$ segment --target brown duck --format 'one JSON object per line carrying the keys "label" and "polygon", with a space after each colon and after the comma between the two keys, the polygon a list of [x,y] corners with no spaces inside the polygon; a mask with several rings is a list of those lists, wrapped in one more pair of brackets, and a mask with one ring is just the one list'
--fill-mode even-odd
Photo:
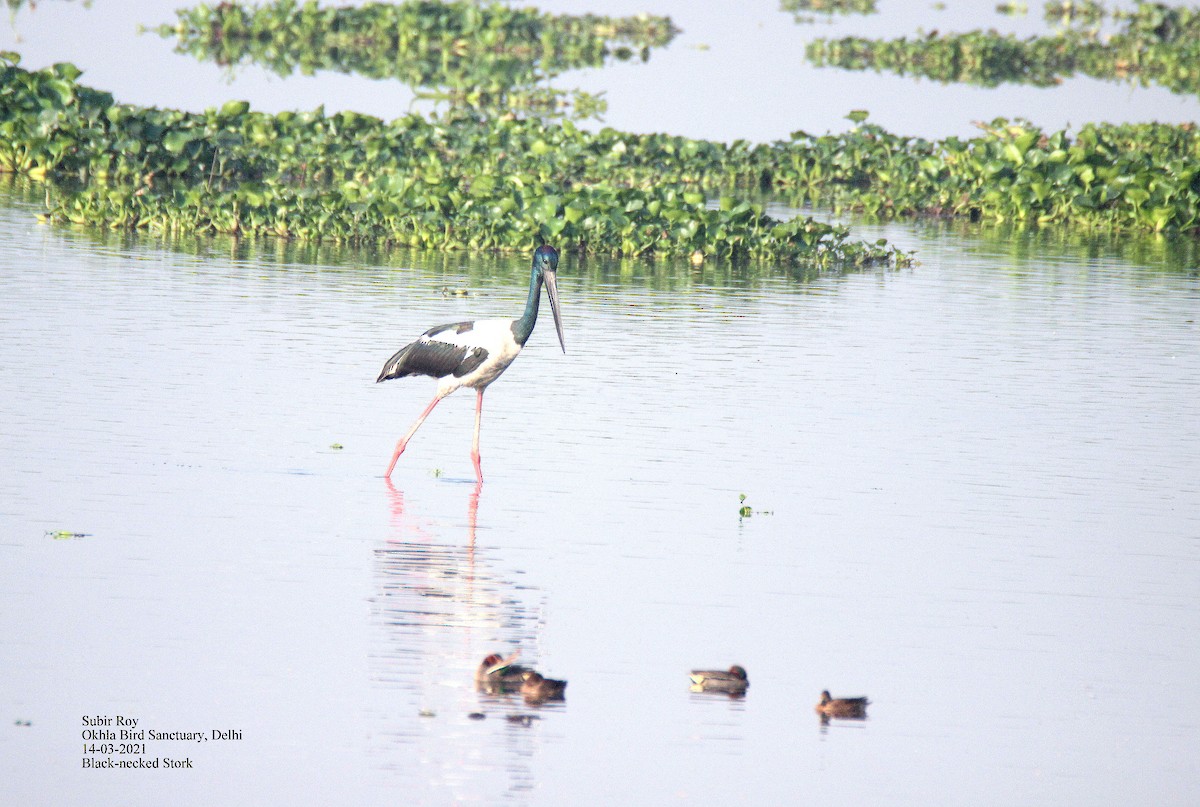
{"label": "brown duck", "polygon": [[821,697],[815,709],[823,718],[866,719],[866,708],[870,702],[867,697],[837,698],[832,698],[828,690],[821,692]]}
{"label": "brown duck", "polygon": [[494,693],[501,692],[515,692],[522,686],[527,668],[514,664],[518,654],[514,653],[506,659],[497,654],[490,654],[482,661],[475,673],[475,681],[477,688],[483,691]]}
{"label": "brown duck", "polygon": [[523,674],[523,682],[520,689],[522,695],[529,702],[538,703],[550,700],[563,700],[565,696],[566,681],[545,678],[534,670],[526,670]]}
{"label": "brown duck", "polygon": [[730,667],[728,671],[706,670],[695,670],[691,672],[692,689],[698,691],[708,691],[734,693],[743,693],[749,686],[746,670],[740,666],[735,665]]}

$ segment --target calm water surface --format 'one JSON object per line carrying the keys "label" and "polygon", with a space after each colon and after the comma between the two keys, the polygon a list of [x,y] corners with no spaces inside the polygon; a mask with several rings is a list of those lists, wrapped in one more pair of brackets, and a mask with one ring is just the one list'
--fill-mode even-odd
{"label": "calm water surface", "polygon": [[[915,268],[799,279],[779,270],[583,262],[567,255],[560,270],[568,354],[562,355],[546,322],[485,403],[482,487],[473,484],[469,450],[474,396],[453,395],[430,417],[388,483],[381,477],[393,443],[433,394],[428,379],[373,384],[384,359],[427,326],[468,317],[516,315],[525,297],[526,258],[396,257],[203,243],[182,249],[39,227],[26,204],[0,206],[0,664],[0,802],[31,804],[395,803],[696,804],[732,799],[764,804],[1197,803],[1200,699],[1193,682],[1200,657],[1200,277],[1149,246],[1139,263],[1105,248],[1058,247],[1029,236],[973,238],[918,225],[885,230],[922,257]],[[241,741],[151,744],[150,755],[192,759],[193,771],[82,771],[81,715],[129,715],[156,731],[239,730]],[[518,651],[524,661],[570,682],[566,703],[538,708],[473,692],[470,674],[486,653]],[[689,669],[745,665],[753,685],[741,701],[688,693]],[[873,698],[869,720],[821,727],[811,708],[821,690]],[[739,493],[756,514],[739,518]],[[53,529],[87,536],[55,541]]]}

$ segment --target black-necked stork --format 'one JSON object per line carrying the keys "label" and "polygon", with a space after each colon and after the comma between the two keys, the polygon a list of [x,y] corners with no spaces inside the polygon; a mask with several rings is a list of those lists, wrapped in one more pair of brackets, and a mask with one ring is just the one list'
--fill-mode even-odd
{"label": "black-necked stork", "polygon": [[542,286],[546,287],[560,344],[565,354],[565,347],[556,286],[556,273],[559,257],[557,250],[545,244],[534,251],[528,297],[524,313],[517,320],[489,319],[455,323],[434,327],[391,357],[385,364],[376,382],[413,375],[426,375],[438,378],[438,388],[434,398],[405,435],[398,442],[385,476],[389,478],[408,442],[440,400],[461,387],[474,388],[478,393],[471,455],[478,481],[482,481],[479,441],[483,393],[487,386],[498,378],[519,354],[536,325]]}

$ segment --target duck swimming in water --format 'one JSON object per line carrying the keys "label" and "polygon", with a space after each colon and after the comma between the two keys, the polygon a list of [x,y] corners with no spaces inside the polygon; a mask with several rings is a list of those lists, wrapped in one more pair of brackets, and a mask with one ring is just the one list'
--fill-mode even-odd
{"label": "duck swimming in water", "polygon": [[832,698],[829,691],[825,690],[821,694],[821,698],[815,708],[824,721],[830,718],[855,719],[866,719],[866,708],[870,703],[868,697]]}
{"label": "duck swimming in water", "polygon": [[748,678],[745,668],[734,664],[727,671],[709,670],[695,670],[691,672],[692,689],[696,691],[707,691],[733,693],[744,693],[749,685]]}
{"label": "duck swimming in water", "polygon": [[515,692],[520,688],[524,680],[524,675],[529,669],[513,663],[519,654],[514,653],[506,659],[497,654],[490,654],[482,661],[475,673],[475,680],[476,686],[479,690],[492,693]]}
{"label": "duck swimming in water", "polygon": [[534,670],[526,670],[523,675],[524,679],[520,689],[521,693],[526,700],[533,703],[539,703],[549,700],[563,700],[565,696],[566,681],[545,678]]}

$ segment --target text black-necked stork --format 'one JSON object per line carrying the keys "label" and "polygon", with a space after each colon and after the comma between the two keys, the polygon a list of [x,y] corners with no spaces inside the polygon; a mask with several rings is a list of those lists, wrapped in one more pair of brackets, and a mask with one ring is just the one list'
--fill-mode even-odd
{"label": "text black-necked stork", "polygon": [[455,323],[434,327],[391,357],[385,364],[376,382],[413,375],[426,375],[438,378],[438,388],[434,398],[405,435],[398,442],[385,476],[389,478],[408,442],[440,400],[461,387],[474,388],[478,393],[471,455],[478,481],[482,481],[479,440],[483,393],[487,386],[498,378],[519,354],[536,325],[542,286],[546,287],[559,340],[565,354],[565,348],[556,285],[556,273],[559,255],[553,247],[544,244],[534,252],[528,297],[524,313],[517,320],[489,319]]}

